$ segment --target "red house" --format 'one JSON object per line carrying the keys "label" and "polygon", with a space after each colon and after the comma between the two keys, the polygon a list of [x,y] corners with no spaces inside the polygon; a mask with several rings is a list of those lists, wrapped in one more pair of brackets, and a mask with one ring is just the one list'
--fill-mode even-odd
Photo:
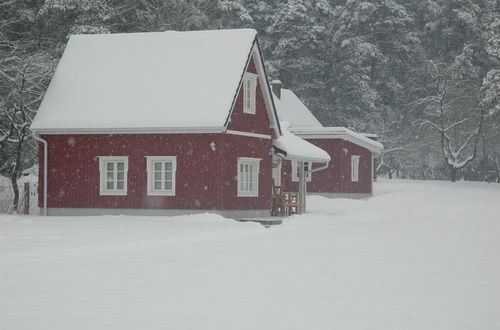
{"label": "red house", "polygon": [[[344,197],[355,198],[371,196],[373,189],[373,157],[379,155],[383,150],[382,144],[369,138],[363,134],[358,133],[343,127],[323,127],[309,110],[291,90],[281,88],[281,81],[272,81],[272,86],[274,101],[281,121],[286,123],[289,131],[326,151],[329,155],[331,160],[326,169],[315,173],[307,174],[307,193],[312,194],[319,194],[331,197]],[[279,184],[284,186],[284,191],[298,191],[298,185],[297,162],[291,161],[284,161],[275,158],[275,167],[281,167],[281,175]],[[306,168],[311,166],[310,162]]]}
{"label": "red house", "polygon": [[84,215],[113,214],[170,215],[209,211],[236,218],[270,215],[273,181],[272,174],[273,144],[278,144],[281,158],[327,164],[330,158],[325,151],[281,129],[265,70],[255,30],[234,30],[93,35],[79,35],[71,37],[31,128],[40,143],[40,204],[48,215]]}

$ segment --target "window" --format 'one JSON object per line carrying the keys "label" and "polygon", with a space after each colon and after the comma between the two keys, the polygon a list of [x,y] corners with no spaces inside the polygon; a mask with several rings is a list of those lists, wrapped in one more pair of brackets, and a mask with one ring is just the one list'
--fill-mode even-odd
{"label": "window", "polygon": [[[300,176],[298,162],[296,161],[292,161],[292,181],[294,182],[298,182],[299,180],[299,174]],[[306,172],[310,170],[312,165],[312,163],[310,162],[304,162],[304,169]],[[307,182],[311,182],[312,178],[312,173],[305,173]]]}
{"label": "window", "polygon": [[351,181],[354,182],[358,182],[359,178],[359,162],[360,156],[358,155],[352,155],[351,158]]}
{"label": "window", "polygon": [[260,159],[254,158],[239,157],[237,167],[238,165],[238,186],[237,195],[240,197],[257,197],[258,195],[259,171]]}
{"label": "window", "polygon": [[176,165],[176,156],[147,156],[147,173],[148,171],[147,179],[148,195],[159,196],[175,196]]}
{"label": "window", "polygon": [[128,161],[128,156],[99,156],[100,182],[100,195],[127,195],[127,183]]}
{"label": "window", "polygon": [[243,92],[244,97],[244,101],[243,112],[250,114],[255,114],[256,110],[255,111],[256,95],[257,75],[252,73],[247,72],[244,77],[243,81],[244,93]]}

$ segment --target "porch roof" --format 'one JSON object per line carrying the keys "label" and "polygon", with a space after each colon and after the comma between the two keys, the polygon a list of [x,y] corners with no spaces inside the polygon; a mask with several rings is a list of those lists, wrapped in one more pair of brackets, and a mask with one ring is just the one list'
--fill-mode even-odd
{"label": "porch roof", "polygon": [[286,123],[282,123],[282,136],[274,140],[273,141],[273,149],[275,154],[285,159],[292,160],[324,163],[330,161],[331,159],[327,152],[295,135],[288,131]]}

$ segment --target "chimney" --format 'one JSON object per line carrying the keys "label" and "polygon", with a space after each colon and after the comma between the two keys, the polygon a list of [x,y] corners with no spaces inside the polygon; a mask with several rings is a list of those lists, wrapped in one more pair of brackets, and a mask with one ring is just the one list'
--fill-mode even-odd
{"label": "chimney", "polygon": [[273,92],[278,98],[279,100],[281,97],[281,85],[282,85],[280,80],[273,80],[271,83],[271,87]]}

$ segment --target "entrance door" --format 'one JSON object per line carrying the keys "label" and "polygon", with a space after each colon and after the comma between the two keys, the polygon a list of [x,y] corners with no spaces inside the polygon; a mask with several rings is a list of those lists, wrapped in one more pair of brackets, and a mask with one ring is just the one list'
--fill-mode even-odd
{"label": "entrance door", "polygon": [[273,181],[274,186],[281,186],[281,177],[282,163],[282,159],[273,156],[272,167],[272,175]]}

